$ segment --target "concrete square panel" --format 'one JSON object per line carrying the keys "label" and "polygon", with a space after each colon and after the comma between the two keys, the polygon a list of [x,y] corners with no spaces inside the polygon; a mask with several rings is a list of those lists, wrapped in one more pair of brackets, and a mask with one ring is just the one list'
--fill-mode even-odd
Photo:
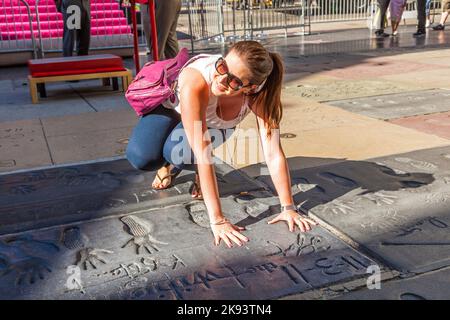
{"label": "concrete square panel", "polygon": [[[177,179],[175,185],[168,189],[158,191],[151,189],[151,182],[156,172],[142,172],[135,169],[124,159],[108,161],[98,162],[75,165],[61,166],[38,170],[0,175],[0,234],[16,232],[23,230],[97,218],[154,208],[177,203],[187,203],[192,201],[190,193],[194,177],[193,173],[184,170]],[[253,180],[224,164],[218,164],[215,169],[221,194],[223,195],[261,189]]]}
{"label": "concrete square panel", "polygon": [[409,117],[390,120],[390,122],[396,124],[430,134],[442,137],[450,140],[450,112],[443,112],[441,113],[426,115]]}
{"label": "concrete square panel", "polygon": [[279,224],[268,227],[267,218],[254,221],[251,231],[245,232],[252,240],[243,247],[230,249],[213,246],[211,229],[201,227],[189,219],[185,206],[172,206],[163,209],[119,216],[27,232],[0,238],[0,253],[7,272],[0,276],[0,298],[5,299],[103,299],[138,300],[142,299],[165,300],[218,299],[271,299],[290,294],[299,293],[345,280],[365,277],[367,268],[375,262],[352,249],[326,231],[318,227],[306,234],[288,233],[285,225]]}
{"label": "concrete square panel", "polygon": [[24,120],[18,121],[0,123],[0,172],[8,172],[28,167],[32,167],[43,166],[52,164],[52,162],[40,121],[38,120]]}
{"label": "concrete square panel", "polygon": [[336,101],[330,101],[327,104],[342,108],[342,109],[378,119],[392,119],[404,117],[450,111],[450,90],[442,89],[434,89],[428,90],[411,92],[361,98]]}
{"label": "concrete square panel", "polygon": [[[450,242],[450,218],[449,214],[450,200],[450,147],[444,147],[362,161],[349,161],[296,171],[291,174],[293,184],[292,189],[295,202],[300,208],[328,225],[337,232],[365,250],[384,263],[402,272],[422,273],[450,265],[450,257],[448,249]],[[267,176],[257,178],[274,190]]]}

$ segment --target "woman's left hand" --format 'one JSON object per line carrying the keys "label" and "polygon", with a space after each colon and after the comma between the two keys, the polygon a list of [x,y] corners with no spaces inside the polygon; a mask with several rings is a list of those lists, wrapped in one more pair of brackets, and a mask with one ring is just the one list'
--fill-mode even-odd
{"label": "woman's left hand", "polygon": [[300,214],[293,210],[287,210],[282,212],[276,217],[275,218],[268,222],[268,224],[272,224],[276,223],[280,221],[286,221],[288,225],[289,229],[289,231],[294,232],[295,230],[295,226],[297,225],[301,232],[305,232],[311,230],[311,225],[317,225],[317,223],[311,219],[305,216]]}

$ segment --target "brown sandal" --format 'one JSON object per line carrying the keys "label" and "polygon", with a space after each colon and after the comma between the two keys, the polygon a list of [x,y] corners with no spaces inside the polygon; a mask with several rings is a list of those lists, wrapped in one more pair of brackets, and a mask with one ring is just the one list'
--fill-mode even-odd
{"label": "brown sandal", "polygon": [[170,182],[167,185],[167,186],[159,188],[157,187],[153,187],[153,184],[152,187],[155,190],[162,190],[170,188],[173,184],[173,182],[178,175],[181,171],[182,170],[177,170],[174,172],[175,167],[170,170],[168,174],[163,177],[160,177],[158,173],[156,171],[156,177],[160,180],[159,184],[162,184],[164,181],[165,180],[170,178]]}

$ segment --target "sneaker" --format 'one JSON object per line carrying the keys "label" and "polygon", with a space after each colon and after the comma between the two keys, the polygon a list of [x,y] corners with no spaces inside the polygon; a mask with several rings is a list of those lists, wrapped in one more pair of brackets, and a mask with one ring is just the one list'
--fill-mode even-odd
{"label": "sneaker", "polygon": [[437,24],[439,25],[433,27],[432,29],[435,30],[444,30],[445,28],[445,26],[441,24]]}
{"label": "sneaker", "polygon": [[426,32],[423,30],[418,30],[417,32],[413,34],[413,37],[421,37],[426,35]]}
{"label": "sneaker", "polygon": [[385,38],[391,36],[383,31],[376,31],[375,34],[376,37],[379,38]]}
{"label": "sneaker", "polygon": [[396,31],[392,33],[391,36],[394,37],[398,36],[398,31]]}

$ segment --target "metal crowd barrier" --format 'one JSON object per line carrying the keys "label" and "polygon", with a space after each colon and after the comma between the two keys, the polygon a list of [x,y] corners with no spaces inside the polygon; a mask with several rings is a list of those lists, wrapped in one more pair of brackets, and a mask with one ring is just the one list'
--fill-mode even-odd
{"label": "metal crowd barrier", "polygon": [[[179,30],[189,34],[193,51],[197,42],[203,42],[207,45],[240,38],[251,38],[266,35],[273,30],[283,31],[286,37],[289,30],[299,31],[303,34],[310,33],[311,25],[316,23],[361,20],[370,21],[374,13],[376,0],[183,0],[183,8],[179,21],[182,26]],[[57,12],[53,0],[0,0],[0,52],[8,52],[31,51],[35,57],[40,50],[42,56],[49,52],[62,51],[62,36],[63,30],[61,14]],[[91,0],[91,49],[131,48],[132,42],[130,8],[127,0]],[[403,18],[415,18],[417,14],[416,9],[416,0],[409,0]],[[440,0],[432,0],[431,7],[432,15],[440,15]],[[140,46],[146,46],[142,22],[138,28]]]}
{"label": "metal crowd barrier", "polygon": [[0,0],[0,52],[32,52],[34,57],[37,58],[37,49],[34,29],[35,25],[33,22],[33,17],[31,8],[29,4],[26,0]]}

